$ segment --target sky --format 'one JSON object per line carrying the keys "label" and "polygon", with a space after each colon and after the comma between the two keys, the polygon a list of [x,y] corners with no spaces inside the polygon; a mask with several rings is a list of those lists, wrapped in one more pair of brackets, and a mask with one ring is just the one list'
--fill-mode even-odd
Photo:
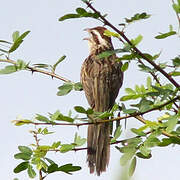
{"label": "sky", "polygon": [[[1,24],[0,33],[0,39],[11,41],[11,34],[17,30],[22,33],[28,30],[32,31],[25,39],[21,47],[10,56],[13,60],[21,59],[27,62],[36,63],[43,63],[54,64],[61,55],[67,55],[66,60],[60,64],[57,70],[58,74],[71,80],[77,82],[79,81],[81,64],[88,55],[88,49],[87,42],[82,39],[88,35],[82,30],[88,27],[93,27],[103,25],[98,21],[87,18],[69,20],[62,22],[58,22],[58,18],[65,14],[74,12],[77,7],[85,7],[83,3],[79,0],[52,0],[33,0],[29,1],[17,0],[15,1],[7,0],[1,2],[0,20]],[[0,100],[0,112],[1,128],[0,132],[1,142],[1,169],[0,178],[3,179],[13,180],[13,178],[19,178],[19,180],[28,180],[27,173],[14,174],[13,169],[20,161],[14,159],[14,154],[18,152],[18,145],[29,145],[35,142],[29,131],[34,129],[34,126],[26,126],[16,127],[10,122],[20,115],[25,118],[31,119],[37,113],[45,115],[49,112],[54,112],[59,109],[63,113],[67,114],[70,109],[77,105],[83,106],[89,108],[83,92],[73,92],[66,96],[60,97],[56,95],[57,89],[63,82],[38,73],[32,74],[26,71],[22,71],[8,75],[1,75],[0,80],[1,87]],[[137,0],[115,1],[95,0],[94,5],[101,13],[108,14],[107,18],[118,27],[118,24],[123,23],[125,17],[130,17],[137,13],[147,12],[152,15],[150,19],[141,21],[127,26],[126,35],[131,39],[137,37],[140,33],[143,37],[143,41],[138,48],[144,52],[155,54],[162,52],[159,61],[162,62],[167,61],[178,55],[180,49],[178,36],[174,36],[164,40],[156,40],[154,37],[160,32],[167,32],[170,24],[177,29],[177,20],[175,14],[172,9],[170,0],[149,1]],[[137,168],[133,180],[143,180],[160,179],[167,180],[171,179],[175,180],[179,180],[179,165],[180,159],[178,146],[168,148],[154,148],[152,153],[153,157],[149,160],[138,160]],[[70,152],[63,154],[58,153],[48,155],[61,165],[71,163],[83,167],[81,171],[75,172],[72,176],[62,173],[58,173],[50,175],[45,179],[49,180],[60,179],[72,180],[70,179],[103,180],[118,180],[122,171],[119,163],[121,155],[113,146],[111,149],[111,160],[107,172],[98,177],[94,175],[90,175],[86,163],[86,151]],[[64,143],[73,141],[73,137],[76,132],[83,137],[86,137],[87,127],[81,127],[78,129],[74,127],[66,127],[53,127],[49,128],[57,134],[42,138],[41,144],[51,143],[59,140]],[[117,101],[119,101],[119,97],[124,95],[124,89],[128,87],[133,88],[135,84],[139,84],[145,83],[147,77],[143,73],[138,71],[136,64],[132,63],[125,74],[124,83],[120,91]],[[135,119],[131,119],[126,130],[127,137],[129,133],[129,129],[138,125]],[[113,40],[113,44],[118,49],[121,44],[117,40]]]}

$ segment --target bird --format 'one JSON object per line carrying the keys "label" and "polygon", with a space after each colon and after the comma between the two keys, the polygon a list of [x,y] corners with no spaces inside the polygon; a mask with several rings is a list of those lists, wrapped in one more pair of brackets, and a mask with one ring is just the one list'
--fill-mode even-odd
{"label": "bird", "polygon": [[[111,39],[111,37],[105,35],[106,28],[99,26],[97,27],[84,29],[89,33],[89,37],[83,39],[88,41],[89,51],[89,56],[85,60],[82,65],[81,69],[80,80],[88,102],[93,111],[97,112],[101,112],[110,111],[114,104],[120,88],[123,82],[123,72],[121,71],[122,63],[117,61],[117,57],[114,53],[110,56],[102,58],[99,58],[99,54],[106,51],[113,51],[114,49]],[[109,162],[110,156],[110,122],[104,123],[97,123],[88,125],[87,142],[87,161],[90,171],[90,173],[94,173],[98,176],[100,176],[102,172],[106,171]],[[98,122],[98,119],[95,121]]]}

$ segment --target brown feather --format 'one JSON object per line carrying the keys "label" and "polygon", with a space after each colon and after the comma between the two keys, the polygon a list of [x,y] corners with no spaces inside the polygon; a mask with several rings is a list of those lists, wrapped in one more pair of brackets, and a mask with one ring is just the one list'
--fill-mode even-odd
{"label": "brown feather", "polygon": [[[89,40],[91,44],[90,54],[88,58],[84,62],[82,66],[81,73],[81,80],[85,94],[89,104],[93,109],[94,111],[98,112],[102,112],[110,110],[114,104],[116,98],[118,94],[119,90],[122,85],[123,77],[123,73],[121,72],[121,68],[122,64],[120,62],[116,62],[117,57],[114,55],[101,59],[98,58],[97,55],[105,50],[113,50],[113,48],[110,37],[104,36],[105,27],[98,27],[88,30],[91,31],[95,30],[95,34]],[[110,131],[110,126],[108,122],[103,124],[93,125],[89,125],[88,130],[88,136],[87,140],[88,148],[88,155],[87,159],[90,169],[90,173],[92,173],[96,170],[97,175],[101,175],[101,172],[106,171],[106,168],[109,162],[110,150],[110,137],[109,139]],[[101,45],[102,39],[97,39],[102,37],[105,40],[108,46],[104,46],[105,43]],[[100,33],[99,37],[97,37],[97,33]]]}

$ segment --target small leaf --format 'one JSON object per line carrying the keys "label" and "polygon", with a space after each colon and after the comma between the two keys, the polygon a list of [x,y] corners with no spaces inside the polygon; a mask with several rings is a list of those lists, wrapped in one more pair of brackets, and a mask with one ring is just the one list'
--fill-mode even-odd
{"label": "small leaf", "polygon": [[78,135],[76,132],[74,140],[74,144],[77,146],[83,146],[81,145],[85,144],[86,140],[85,138],[82,138],[79,136]]}
{"label": "small leaf", "polygon": [[146,132],[145,134],[144,132],[139,130],[140,129],[131,128],[131,131],[139,136],[146,136]]}
{"label": "small leaf", "polygon": [[53,66],[53,70],[55,71],[56,67],[67,57],[65,55],[60,58],[58,60]]}
{"label": "small leaf", "polygon": [[0,40],[0,43],[12,44],[12,43],[4,40]]}
{"label": "small leaf", "polygon": [[136,149],[132,148],[131,149],[130,148],[128,152],[123,154],[120,159],[120,163],[122,166],[126,165],[129,160],[135,155],[136,151]]}
{"label": "small leaf", "polygon": [[6,66],[4,69],[0,69],[0,74],[8,74],[13,73],[17,71],[16,67],[13,65],[8,65],[10,66]]}
{"label": "small leaf", "polygon": [[86,114],[86,110],[81,106],[76,106],[73,108],[77,111],[75,112]]}
{"label": "small leaf", "polygon": [[20,45],[23,41],[23,40],[30,32],[31,31],[27,31],[25,32],[16,39],[9,50],[9,54],[10,53],[16,50]]}
{"label": "small leaf", "polygon": [[23,153],[27,153],[31,155],[32,155],[33,152],[29,147],[25,146],[18,146],[18,149]]}
{"label": "small leaf", "polygon": [[51,121],[46,117],[42,115],[38,114],[37,113],[35,118],[36,120],[48,123]]}
{"label": "small leaf", "polygon": [[47,171],[49,174],[54,172],[58,171],[58,165],[54,163],[52,163],[49,167],[48,165],[48,170]]}
{"label": "small leaf", "polygon": [[163,147],[167,146],[173,143],[171,139],[169,138],[163,138],[162,140],[158,145],[158,146]]}
{"label": "small leaf", "polygon": [[62,166],[61,166],[57,169],[60,171],[67,173],[73,172],[81,170],[81,167],[79,166],[74,166],[71,164],[67,164]]}
{"label": "small leaf", "polygon": [[19,166],[18,164],[14,170],[14,173],[18,173],[27,169],[28,167],[29,162],[23,162],[19,164]]}
{"label": "small leaf", "polygon": [[80,18],[80,15],[78,14],[67,14],[59,18],[59,21],[63,21],[69,19],[76,18]]}
{"label": "small leaf", "polygon": [[111,143],[116,142],[116,141],[120,136],[122,132],[121,126],[118,126],[115,131],[114,133],[114,137],[111,139]]}
{"label": "small leaf", "polygon": [[73,84],[71,83],[66,83],[62,85],[63,86],[58,87],[59,91],[57,94],[59,96],[63,96],[69,93],[73,88]]}
{"label": "small leaf", "polygon": [[176,58],[172,59],[173,63],[174,66],[179,67],[180,67],[180,56],[177,56],[179,57],[174,57]]}
{"label": "small leaf", "polygon": [[144,12],[140,14],[139,13],[135,14],[133,17],[129,18],[131,19],[125,18],[126,23],[131,23],[135,21],[149,18],[151,15],[148,14]]}
{"label": "small leaf", "polygon": [[130,63],[126,62],[122,65],[121,70],[124,72],[128,69],[129,65],[129,64]]}
{"label": "small leaf", "polygon": [[140,35],[134,39],[131,40],[131,42],[135,47],[137,45],[142,41],[143,37],[144,36]]}
{"label": "small leaf", "polygon": [[82,91],[83,89],[82,84],[79,82],[78,82],[74,84],[74,90],[77,91]]}
{"label": "small leaf", "polygon": [[72,150],[74,147],[74,145],[70,144],[63,144],[60,149],[60,150],[61,153],[65,153]]}
{"label": "small leaf", "polygon": [[145,159],[149,159],[153,156],[150,154],[148,156],[144,156],[142,153],[139,152],[135,154],[140,158]]}
{"label": "small leaf", "polygon": [[131,177],[134,173],[136,166],[136,157],[134,157],[131,162],[129,169],[129,176]]}
{"label": "small leaf", "polygon": [[123,109],[122,111],[126,114],[132,114],[137,112],[137,109],[129,108],[131,109]]}
{"label": "small leaf", "polygon": [[180,4],[173,3],[173,5],[172,6],[175,11],[175,12],[179,14],[180,12]]}
{"label": "small leaf", "polygon": [[14,43],[19,37],[19,31],[14,31],[16,32],[13,32],[12,37]]}
{"label": "small leaf", "polygon": [[78,14],[83,15],[84,13],[88,13],[87,12],[84,8],[77,8],[76,11]]}
{"label": "small leaf", "polygon": [[171,32],[165,33],[154,37],[157,39],[163,39],[173,35],[178,34],[174,31],[169,31]]}
{"label": "small leaf", "polygon": [[167,123],[166,123],[168,127],[166,129],[167,132],[169,133],[173,130],[176,125],[178,121],[178,117],[176,116],[170,116],[168,119]]}
{"label": "small leaf", "polygon": [[180,71],[174,71],[170,73],[169,74],[169,75],[174,76],[180,76]]}
{"label": "small leaf", "polygon": [[35,178],[36,177],[36,173],[31,165],[28,165],[28,174],[30,178]]}
{"label": "small leaf", "polygon": [[142,154],[146,157],[148,157],[151,152],[151,150],[147,147],[143,145],[141,145],[139,149]]}
{"label": "small leaf", "polygon": [[112,32],[108,30],[105,30],[104,33],[105,36],[112,37],[112,36],[115,37],[119,38],[120,36],[118,33]]}
{"label": "small leaf", "polygon": [[18,153],[14,155],[15,160],[16,159],[29,160],[31,159],[31,154],[25,153]]}

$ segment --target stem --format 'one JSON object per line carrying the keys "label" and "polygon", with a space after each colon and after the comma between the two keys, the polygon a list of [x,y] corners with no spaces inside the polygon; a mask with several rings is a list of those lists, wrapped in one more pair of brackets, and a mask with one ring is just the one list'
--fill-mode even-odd
{"label": "stem", "polygon": [[[52,125],[50,126],[54,125],[67,126],[74,126],[78,127],[86,125],[97,124],[108,122],[119,121],[119,120],[128,119],[128,118],[141,116],[145,114],[153,111],[162,109],[165,106],[171,103],[173,103],[178,100],[180,100],[180,96],[175,97],[177,98],[172,99],[161,105],[153,108],[144,112],[139,112],[128,115],[121,117],[119,117],[111,119],[103,120],[99,120],[95,122],[81,123],[57,123],[53,122],[53,124],[51,123],[40,123],[32,122],[28,122],[28,124],[39,125]],[[17,121],[20,122],[22,121]]]}
{"label": "stem", "polygon": [[94,12],[99,14],[99,17],[103,20],[104,24],[110,27],[119,34],[120,34],[121,37],[130,45],[131,45],[133,50],[144,59],[149,63],[156,69],[164,75],[172,84],[178,88],[180,87],[180,85],[167,73],[159,66],[148,58],[136,47],[132,44],[132,43],[123,32],[118,29],[113,25],[99,12],[90,4],[92,3],[86,2],[85,2],[89,8],[93,10]]}
{"label": "stem", "polygon": [[[33,72],[37,72],[53,77],[51,78],[55,78],[61,80],[65,82],[67,82],[74,83],[72,81],[61,76],[60,76],[57,74],[47,71],[45,71],[41,69],[35,68],[31,66],[27,66],[26,69],[31,71],[33,74]],[[9,59],[0,59],[0,62],[4,62],[16,65],[16,61]]]}

